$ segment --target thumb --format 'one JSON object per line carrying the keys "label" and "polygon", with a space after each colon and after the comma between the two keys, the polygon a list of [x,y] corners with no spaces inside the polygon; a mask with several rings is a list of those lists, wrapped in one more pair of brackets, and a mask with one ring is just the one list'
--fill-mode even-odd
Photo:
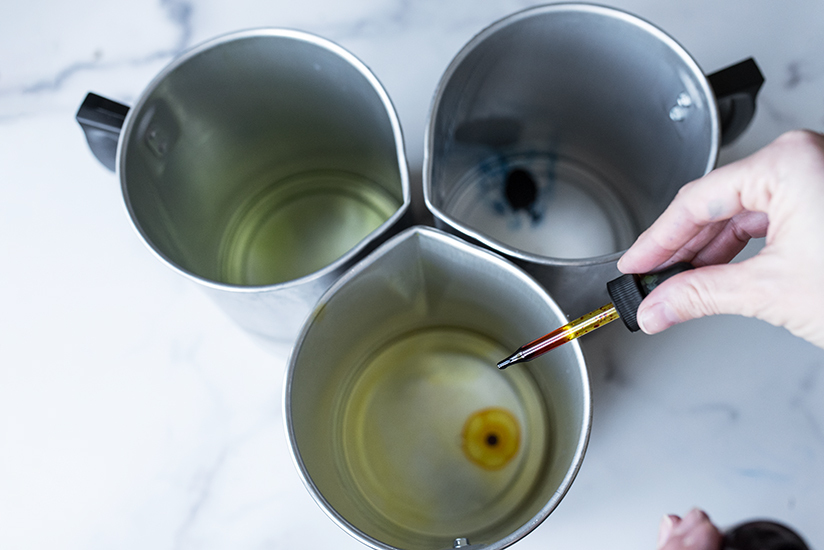
{"label": "thumb", "polygon": [[753,275],[752,259],[743,263],[707,266],[681,273],[666,281],[652,291],[642,302],[638,309],[637,316],[639,325],[646,334],[656,334],[680,322],[715,314],[738,314],[752,317],[757,315],[758,304],[764,303],[763,281]]}

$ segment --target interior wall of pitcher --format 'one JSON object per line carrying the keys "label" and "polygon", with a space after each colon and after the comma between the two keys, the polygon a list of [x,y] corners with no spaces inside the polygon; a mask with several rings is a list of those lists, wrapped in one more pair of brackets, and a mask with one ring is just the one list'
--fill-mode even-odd
{"label": "interior wall of pitcher", "polygon": [[406,200],[403,185],[406,167],[400,162],[393,118],[371,82],[351,63],[334,52],[312,43],[280,37],[260,36],[238,40],[199,53],[162,76],[135,115],[135,134],[125,146],[122,162],[127,182],[127,199],[140,228],[159,249],[160,253],[183,269],[210,280],[223,281],[217,256],[221,237],[235,212],[268,188],[297,175],[323,171],[343,172],[370,181],[384,189],[399,206]]}

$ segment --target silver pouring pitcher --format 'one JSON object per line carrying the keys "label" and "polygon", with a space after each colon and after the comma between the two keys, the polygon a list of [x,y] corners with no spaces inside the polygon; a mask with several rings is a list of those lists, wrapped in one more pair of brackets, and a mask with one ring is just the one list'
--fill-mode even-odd
{"label": "silver pouring pitcher", "polygon": [[564,314],[539,284],[526,273],[498,255],[437,230],[415,226],[392,238],[342,277],[324,295],[303,328],[288,364],[284,394],[284,415],[292,455],[305,485],[323,510],[348,533],[369,546],[380,549],[431,550],[466,547],[496,549],[509,546],[536,528],[556,507],[567,492],[582,462],[591,426],[590,384],[579,343],[573,342],[530,363],[499,371],[495,363],[512,349],[550,327],[564,323]]}
{"label": "silver pouring pitcher", "polygon": [[131,220],[145,243],[164,263],[201,285],[243,328],[269,340],[290,345],[317,299],[337,278],[382,241],[411,223],[408,173],[399,121],[387,94],[371,71],[350,53],[326,40],[303,32],[279,29],[261,29],[228,34],[205,43],[176,58],[153,80],[131,108],[90,93],[77,115],[94,153],[108,169],[116,171]]}
{"label": "silver pouring pitcher", "polygon": [[423,176],[424,198],[437,226],[495,250],[532,273],[568,313],[582,313],[609,302],[604,283],[618,276],[615,262],[638,235],[664,210],[682,185],[707,173],[715,166],[719,147],[733,140],[746,128],[754,113],[756,95],[764,79],[751,59],[707,77],[680,44],[652,24],[615,8],[579,3],[544,5],[510,15],[480,32],[458,53],[442,77],[434,97],[427,128]]}

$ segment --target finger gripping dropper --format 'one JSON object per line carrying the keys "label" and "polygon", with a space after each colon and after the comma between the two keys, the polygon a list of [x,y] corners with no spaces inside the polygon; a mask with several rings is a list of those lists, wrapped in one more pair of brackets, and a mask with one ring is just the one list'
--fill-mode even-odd
{"label": "finger gripping dropper", "polygon": [[655,273],[643,274],[626,274],[608,282],[606,288],[613,302],[588,313],[544,336],[524,345],[511,355],[498,363],[498,368],[503,369],[514,363],[529,361],[567,342],[575,339],[604,325],[620,317],[630,331],[635,332],[640,329],[637,320],[637,311],[641,302],[650,292],[664,281],[677,274],[693,268],[692,264],[681,262]]}

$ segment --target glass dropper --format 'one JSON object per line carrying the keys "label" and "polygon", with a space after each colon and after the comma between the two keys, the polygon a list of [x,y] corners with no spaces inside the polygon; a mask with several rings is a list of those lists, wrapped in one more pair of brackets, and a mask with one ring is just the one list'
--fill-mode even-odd
{"label": "glass dropper", "polygon": [[515,363],[530,361],[565,343],[578,338],[619,318],[623,319],[625,326],[634,333],[640,329],[636,316],[638,307],[643,299],[657,286],[674,275],[693,268],[690,263],[680,262],[654,273],[644,274],[625,274],[607,283],[607,289],[612,302],[584,315],[541,337],[521,347],[514,353],[497,364],[499,369],[504,369]]}

